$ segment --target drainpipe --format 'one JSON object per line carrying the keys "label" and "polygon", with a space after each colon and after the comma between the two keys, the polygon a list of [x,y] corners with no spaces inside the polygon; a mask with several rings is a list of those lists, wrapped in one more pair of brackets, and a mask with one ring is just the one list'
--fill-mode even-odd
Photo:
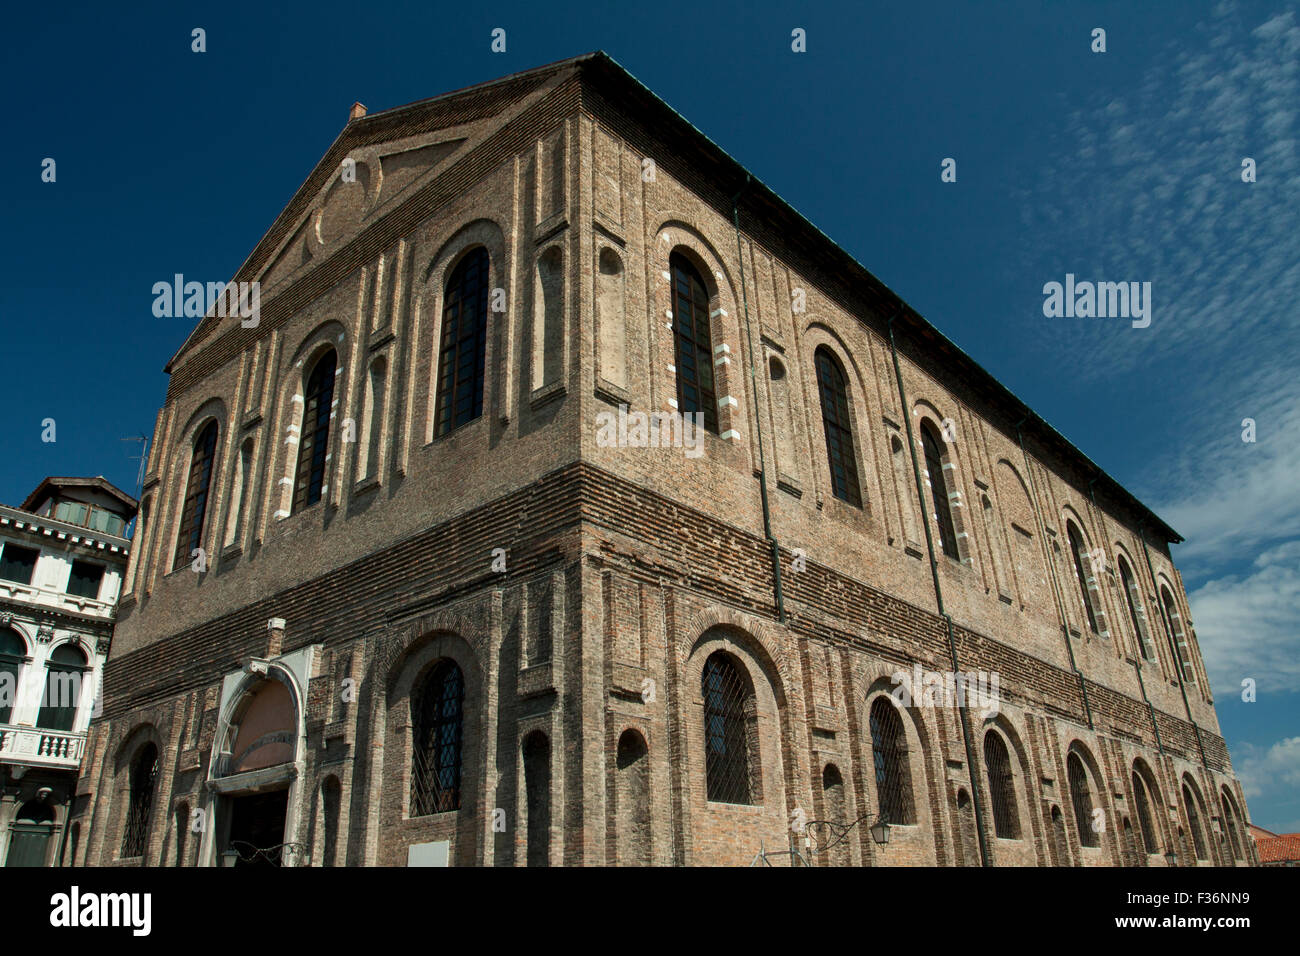
{"label": "drainpipe", "polygon": [[1071,643],[1064,594],[1057,576],[1054,558],[1047,541],[1045,520],[1040,513],[1035,480],[1023,438],[1022,428],[1029,417],[1024,417],[1015,426],[1031,490],[1031,503],[1040,532],[1040,536],[1053,586],[1054,597],[1057,602],[1061,620],[1061,625],[1071,669],[1078,678],[1087,722],[1089,730],[1095,730],[1094,722],[1084,676],[1078,667]]}
{"label": "drainpipe", "polygon": [[[1160,598],[1160,585],[1155,576],[1144,532],[1145,522],[1139,526],[1139,536],[1142,542],[1145,559],[1156,594],[1156,602],[1159,607],[1161,619],[1165,626],[1167,639],[1173,657],[1174,668],[1188,720],[1193,727],[1203,766],[1207,773],[1211,772],[1207,760],[1199,727],[1192,715],[1184,683],[1182,670],[1183,666],[1179,656],[1173,634],[1172,623],[1168,618],[1164,603]],[[1190,665],[1190,642],[1188,643]]]}
{"label": "drainpipe", "polygon": [[[1134,666],[1143,699],[1147,706],[1159,754],[1163,759],[1164,753],[1162,741],[1154,708],[1146,691],[1142,671],[1142,660],[1144,656],[1141,633],[1136,633],[1135,637],[1138,643],[1137,652],[1134,659]],[[1096,475],[1089,482],[1089,492],[1095,512],[1101,513],[1096,499],[1095,490]],[[1130,600],[1129,596],[1125,594],[1125,601]],[[1135,620],[1135,628],[1141,627]],[[1122,580],[1120,587],[1124,588]]]}
{"label": "drainpipe", "polygon": [[[901,310],[889,319],[888,328],[892,356],[902,412],[903,424],[908,436],[915,483],[922,516],[938,611],[945,622],[950,655],[954,675],[961,672],[951,616],[945,611],[932,533],[926,510],[926,499],[921,481],[919,464],[895,341],[893,325]],[[982,867],[992,866],[987,846],[981,798],[976,776],[976,768],[973,744],[965,706],[957,708],[962,734],[971,789],[971,799],[976,821],[976,830]]]}
{"label": "drainpipe", "polygon": [[[751,388],[758,441],[760,491],[765,539],[770,547],[774,579],[774,599],[779,623],[786,623],[783,595],[779,544],[772,531],[766,473],[762,425],[762,417],[755,366],[755,355],[748,312],[746,288],[738,213],[738,200],[751,183],[751,176],[747,173],[745,185],[732,197],[733,219],[736,235],[740,282],[751,379]],[[714,361],[713,355],[708,361]]]}

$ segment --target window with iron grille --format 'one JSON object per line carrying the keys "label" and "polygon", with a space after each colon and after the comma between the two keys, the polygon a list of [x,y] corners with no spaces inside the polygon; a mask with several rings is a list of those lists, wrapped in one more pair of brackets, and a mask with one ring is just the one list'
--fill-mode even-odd
{"label": "window with iron grille", "polygon": [[1148,634],[1142,626],[1137,607],[1139,598],[1130,567],[1125,559],[1120,555],[1118,562],[1122,585],[1132,625],[1144,658],[1149,661],[1155,661],[1154,651],[1150,645]]}
{"label": "window with iron grille", "polygon": [[1093,807],[1088,776],[1082,760],[1077,753],[1071,752],[1067,759],[1067,773],[1076,823],[1081,845],[1085,847],[1100,847],[1100,836],[1093,824]]}
{"label": "window with iron grille", "polygon": [[480,417],[483,411],[490,261],[486,248],[479,246],[470,251],[453,270],[445,288],[438,373],[434,436],[438,437]]}
{"label": "window with iron grille", "polygon": [[1242,847],[1238,838],[1235,808],[1225,788],[1221,796],[1225,829],[1227,833],[1233,859],[1242,859]]}
{"label": "window with iron grille", "polygon": [[1198,860],[1207,859],[1207,850],[1202,828],[1201,815],[1199,811],[1197,798],[1190,787],[1185,783],[1182,788],[1183,797],[1187,810],[1190,828],[1192,832],[1195,853]]}
{"label": "window with iron grille", "polygon": [[323,493],[329,438],[329,431],[337,362],[336,352],[331,349],[319,358],[308,377],[304,395],[303,415],[292,507],[292,511],[297,512],[320,501]]}
{"label": "window with iron grille", "polygon": [[702,412],[705,428],[716,435],[719,431],[714,378],[708,291],[700,275],[683,256],[674,253],[670,258],[670,265],[677,390],[678,411],[684,414]]}
{"label": "window with iron grille", "polygon": [[736,662],[724,652],[719,651],[711,655],[705,662],[702,679],[704,707],[707,796],[711,801],[735,804],[754,804],[755,789],[753,785],[756,774],[752,752],[749,723],[754,710],[753,692],[748,679]]}
{"label": "window with iron grille", "polygon": [[411,811],[413,817],[458,810],[462,751],[464,683],[461,669],[451,660],[443,660],[435,666],[412,699],[414,733]]}
{"label": "window with iron grille", "polygon": [[888,823],[906,825],[915,824],[914,805],[908,765],[906,740],[902,719],[898,711],[884,695],[873,701],[869,715],[878,806],[881,815]]}
{"label": "window with iron grille", "polygon": [[1142,775],[1136,769],[1132,775],[1132,783],[1137,813],[1142,840],[1145,853],[1149,855],[1160,852],[1157,844],[1154,823],[1151,812],[1149,794]]}
{"label": "window with iron grille", "polygon": [[1176,666],[1180,668],[1183,680],[1189,683],[1195,683],[1195,678],[1190,659],[1187,640],[1177,608],[1172,596],[1167,588],[1161,588],[1161,594],[1168,620],[1171,648]]}
{"label": "window with iron grille", "polygon": [[825,346],[816,349],[815,362],[833,495],[855,506],[861,507],[860,487],[856,465],[856,456],[850,417],[846,378],[838,360]]}
{"label": "window with iron grille", "polygon": [[201,547],[206,511],[211,484],[218,436],[217,422],[211,420],[198,434],[194,443],[173,563],[173,570],[190,562],[194,550]]}
{"label": "window with iron grille", "polygon": [[989,731],[985,736],[984,752],[996,837],[1007,839],[1020,839],[1020,829],[1014,781],[1008,750],[1001,736],[996,731]]}
{"label": "window with iron grille", "polygon": [[931,425],[927,422],[921,426],[921,435],[926,467],[928,474],[935,518],[938,528],[941,550],[947,556],[960,560],[955,529],[944,472],[944,459],[939,439]]}
{"label": "window with iron grille", "polygon": [[141,749],[132,767],[127,815],[121,854],[123,858],[142,857],[145,850],[158,768],[158,751],[152,743],[147,743]]}
{"label": "window with iron grille", "polygon": [[1075,573],[1090,630],[1094,633],[1098,633],[1097,621],[1088,587],[1084,564],[1087,559],[1087,552],[1078,529],[1072,522],[1067,522],[1067,535],[1069,539]]}

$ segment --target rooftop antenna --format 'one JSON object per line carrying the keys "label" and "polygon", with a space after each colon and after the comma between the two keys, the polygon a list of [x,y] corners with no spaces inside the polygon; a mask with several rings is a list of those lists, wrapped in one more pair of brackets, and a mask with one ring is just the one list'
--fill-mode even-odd
{"label": "rooftop antenna", "polygon": [[140,435],[119,439],[122,441],[133,441],[142,443],[139,456],[129,456],[129,460],[139,460],[139,465],[136,482],[135,495],[138,500],[140,493],[141,493],[147,460],[147,452],[149,441],[148,436]]}

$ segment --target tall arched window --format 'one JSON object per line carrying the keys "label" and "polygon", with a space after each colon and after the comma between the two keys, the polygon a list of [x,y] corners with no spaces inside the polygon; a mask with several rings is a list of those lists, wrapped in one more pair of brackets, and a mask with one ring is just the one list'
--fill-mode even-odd
{"label": "tall arched window", "polygon": [[458,810],[462,752],[464,684],[461,670],[453,661],[443,660],[434,667],[412,698],[413,722],[414,728],[411,817]]}
{"label": "tall arched window", "polygon": [[337,355],[331,348],[317,360],[307,379],[292,509],[295,513],[320,501],[325,485],[326,463],[328,455],[329,431],[334,391]]}
{"label": "tall arched window", "polygon": [[1158,853],[1160,849],[1157,840],[1156,832],[1150,804],[1150,798],[1146,784],[1141,773],[1136,768],[1132,774],[1132,786],[1144,852],[1148,855]]}
{"label": "tall arched window", "polygon": [[1088,583],[1088,575],[1085,569],[1085,562],[1090,560],[1081,535],[1074,523],[1067,520],[1067,533],[1078,587],[1090,630],[1094,633],[1098,633],[1098,627]]}
{"label": "tall arched window", "polygon": [[1198,797],[1185,781],[1182,788],[1182,793],[1188,816],[1189,824],[1192,834],[1195,854],[1197,860],[1204,860],[1208,858],[1206,841],[1204,837],[1203,826]]}
{"label": "tall arched window", "polygon": [[834,496],[855,506],[861,507],[860,485],[857,471],[855,447],[851,424],[846,377],[838,360],[828,348],[822,346],[815,351],[815,362],[832,488]]}
{"label": "tall arched window", "polygon": [[1007,747],[1000,734],[991,730],[986,733],[984,744],[984,754],[996,836],[1005,839],[1020,839],[1020,829],[1013,773]]}
{"label": "tall arched window", "polygon": [[387,359],[380,355],[371,364],[368,377],[363,414],[364,438],[358,450],[364,455],[358,467],[359,477],[364,479],[379,475],[385,433],[384,423],[385,415],[385,397],[387,382]]}
{"label": "tall arched window", "polygon": [[210,421],[198,434],[194,443],[173,564],[173,570],[191,561],[193,551],[201,546],[218,436],[218,429],[216,421]]}
{"label": "tall arched window", "polygon": [[1155,657],[1153,649],[1150,644],[1149,636],[1142,623],[1138,610],[1140,599],[1131,569],[1125,558],[1121,554],[1117,561],[1120,573],[1122,587],[1134,632],[1143,657],[1149,661],[1154,661]]}
{"label": "tall arched window", "polygon": [[11,629],[0,629],[0,725],[9,723],[18,693],[18,680],[27,652],[25,641]]}
{"label": "tall arched window", "polygon": [[1241,842],[1238,835],[1237,820],[1235,805],[1226,788],[1221,791],[1221,799],[1223,814],[1224,827],[1228,844],[1231,850],[1232,859],[1237,860],[1241,859],[1243,855]]}
{"label": "tall arched window", "polygon": [[231,498],[223,544],[227,546],[234,544],[243,528],[243,514],[248,496],[248,490],[250,486],[254,439],[249,437],[243,443],[236,461],[235,478],[231,492]]}
{"label": "tall arched window", "polygon": [[42,705],[38,714],[36,726],[45,729],[70,732],[74,729],[84,674],[88,673],[87,655],[75,645],[65,643],[54,649],[47,662],[47,677]]}
{"label": "tall arched window", "polygon": [[718,434],[717,411],[710,326],[709,294],[703,280],[685,257],[675,253],[670,258],[670,263],[678,409],[684,415],[697,412],[702,413],[705,429]]}
{"label": "tall arched window", "polygon": [[869,714],[878,807],[880,813],[889,824],[915,824],[915,811],[908,765],[906,737],[900,713],[886,696],[879,696],[872,704]]}
{"label": "tall arched window", "polygon": [[728,654],[719,650],[706,659],[701,682],[704,702],[707,797],[712,801],[735,804],[754,804],[754,780],[756,776],[750,738],[750,720],[754,714],[754,693],[747,675]]}
{"label": "tall arched window", "polygon": [[651,861],[651,810],[648,749],[644,738],[637,730],[624,730],[619,739],[616,752],[615,818],[617,845],[617,862],[621,864],[649,865]]}
{"label": "tall arched window", "polygon": [[1186,634],[1173,597],[1168,588],[1161,586],[1161,595],[1169,625],[1169,637],[1176,668],[1180,671],[1183,680],[1188,683],[1195,683],[1195,674],[1192,667]]}
{"label": "tall arched window", "polygon": [[486,248],[479,246],[468,252],[451,273],[445,288],[439,361],[436,387],[435,438],[482,416],[484,393],[490,259]]}
{"label": "tall arched window", "polygon": [[152,804],[157,780],[159,759],[158,751],[153,743],[146,743],[140,750],[131,766],[128,805],[121,854],[123,858],[143,857],[146,848]]}
{"label": "tall arched window", "polygon": [[926,468],[931,492],[934,518],[938,528],[941,550],[945,555],[960,560],[955,529],[944,472],[944,460],[940,439],[929,422],[924,422],[920,428]]}
{"label": "tall arched window", "polygon": [[844,786],[841,774],[835,764],[826,764],[822,774],[823,815],[825,819],[831,822],[837,829],[820,834],[823,843],[830,842],[828,849],[830,862],[834,865],[848,865],[850,861],[849,856],[849,842],[843,838],[847,820]]}
{"label": "tall arched window", "polygon": [[1081,845],[1085,847],[1100,847],[1100,836],[1093,819],[1093,806],[1088,777],[1082,760],[1077,753],[1071,752],[1067,759],[1067,773],[1075,819]]}

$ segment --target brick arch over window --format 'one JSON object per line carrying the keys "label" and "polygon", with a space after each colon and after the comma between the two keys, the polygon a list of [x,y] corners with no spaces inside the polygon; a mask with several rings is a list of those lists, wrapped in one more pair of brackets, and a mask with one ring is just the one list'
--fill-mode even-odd
{"label": "brick arch over window", "polygon": [[927,496],[926,517],[934,530],[937,550],[959,562],[970,563],[970,553],[965,538],[969,535],[964,515],[964,497],[952,443],[946,440],[936,413],[932,414],[925,410],[933,408],[927,403],[917,403],[914,407],[918,414],[916,423],[917,449]]}
{"label": "brick arch over window", "polygon": [[1120,588],[1130,626],[1134,634],[1135,648],[1146,661],[1153,662],[1157,660],[1150,632],[1150,623],[1143,600],[1139,580],[1134,571],[1135,565],[1122,546],[1116,544],[1115,549]]}
{"label": "brick arch over window", "polygon": [[1038,522],[1028,489],[1017,468],[1006,459],[1000,459],[995,469],[996,500],[1001,511],[1002,527],[1012,559],[1012,568],[1019,591],[1019,599],[1022,607],[1041,617],[1056,617],[1040,537]]}
{"label": "brick arch over window", "polygon": [[615,861],[622,865],[649,865],[652,861],[652,840],[649,749],[644,736],[639,729],[627,728],[619,735],[615,753],[615,776],[612,814],[615,826]]}
{"label": "brick arch over window", "polygon": [[1220,799],[1222,811],[1224,838],[1231,862],[1245,859],[1244,848],[1245,833],[1242,827],[1242,818],[1237,810],[1236,802],[1225,785],[1220,791]]}
{"label": "brick arch over window", "polygon": [[[411,341],[420,347],[414,349],[417,381],[427,383],[426,400],[411,403],[413,416],[423,415],[423,422],[413,421],[413,433],[421,435],[425,444],[455,428],[486,418],[495,407],[504,414],[516,378],[528,386],[523,374],[502,364],[499,352],[517,312],[507,301],[505,312],[493,312],[495,289],[506,290],[509,264],[501,225],[490,219],[475,219],[456,229],[431,258],[422,273]],[[471,416],[476,405],[480,414],[453,425],[457,418],[457,389],[463,413]],[[482,372],[478,373],[480,340],[471,336],[482,329]],[[463,314],[461,299],[472,293],[476,296]],[[470,276],[471,260],[476,258],[482,270]],[[477,309],[481,304],[484,310],[480,328]],[[482,387],[475,393],[475,377]],[[497,323],[505,323],[499,336]],[[462,317],[473,320],[469,325],[461,321]],[[464,411],[468,395],[469,411]]]}
{"label": "brick arch over window", "polygon": [[1095,770],[1095,761],[1082,743],[1074,742],[1067,753],[1067,781],[1075,825],[1080,845],[1086,848],[1100,848],[1105,816],[1099,823],[1096,819],[1096,810],[1101,809],[1104,815],[1104,789],[1099,782],[1102,778]]}
{"label": "brick arch over window", "polygon": [[1085,534],[1081,529],[1081,522],[1070,511],[1064,519],[1070,554],[1069,560],[1075,585],[1074,593],[1077,601],[1082,605],[1084,622],[1092,633],[1100,635],[1107,633],[1099,576],[1100,568],[1097,558],[1105,560],[1104,555],[1095,555]]}
{"label": "brick arch over window", "polygon": [[457,866],[474,861],[479,836],[475,821],[482,801],[484,672],[478,641],[464,636],[474,631],[448,629],[455,616],[442,614],[443,626],[426,626],[426,620],[411,625],[411,633],[419,636],[393,639],[381,654],[377,669],[384,681],[383,705],[379,719],[383,729],[383,768],[392,785],[385,788],[379,802],[381,856],[404,859],[407,845],[435,840],[453,840],[450,861]]}
{"label": "brick arch over window", "polygon": [[842,364],[831,349],[823,345],[814,350],[814,359],[823,433],[832,494],[851,505],[861,508],[863,498],[858,466],[858,453],[847,377]]}
{"label": "brick arch over window", "polygon": [[1163,853],[1167,845],[1166,840],[1164,813],[1165,804],[1158,784],[1149,766],[1139,758],[1133,762],[1130,777],[1133,799],[1133,812],[1137,822],[1138,849],[1147,856]]}
{"label": "brick arch over window", "polygon": [[1198,786],[1190,774],[1184,773],[1182,780],[1181,792],[1190,830],[1191,848],[1197,861],[1210,859],[1206,827],[1209,819]]}
{"label": "brick arch over window", "polygon": [[[653,304],[651,323],[652,404],[656,411],[684,411],[679,393],[693,371],[697,383],[702,378],[711,383],[713,411],[700,407],[706,428],[725,440],[737,439],[743,410],[749,407],[742,350],[745,344],[740,334],[738,320],[739,297],[728,263],[699,231],[679,220],[671,219],[662,223],[656,233],[654,251],[647,261]],[[685,285],[685,300],[678,266],[687,265],[703,286],[706,302],[700,306],[698,292],[692,292],[689,281]],[[688,323],[680,313],[679,303],[689,301],[692,332],[684,338]],[[707,364],[699,347],[702,328],[707,328],[709,341]],[[687,368],[680,359],[682,348],[688,345],[686,356],[694,355],[694,368]],[[696,399],[703,402],[705,397],[698,393]]]}
{"label": "brick arch over window", "polygon": [[[314,458],[318,448],[322,451],[319,492],[321,498],[326,498],[333,476],[338,473],[335,432],[339,417],[334,410],[343,406],[347,389],[347,372],[350,352],[349,338],[343,325],[331,320],[320,324],[302,340],[285,366],[288,370],[280,384],[276,432],[268,435],[272,445],[267,457],[273,462],[265,491],[273,519],[283,519],[303,506],[298,484],[299,477],[311,481],[311,468],[299,468],[304,456],[303,443],[324,436],[324,446],[311,446],[308,450]],[[319,363],[333,352],[334,373],[329,401],[323,404],[318,400],[313,407],[312,421],[308,420],[306,405],[309,380]]]}

